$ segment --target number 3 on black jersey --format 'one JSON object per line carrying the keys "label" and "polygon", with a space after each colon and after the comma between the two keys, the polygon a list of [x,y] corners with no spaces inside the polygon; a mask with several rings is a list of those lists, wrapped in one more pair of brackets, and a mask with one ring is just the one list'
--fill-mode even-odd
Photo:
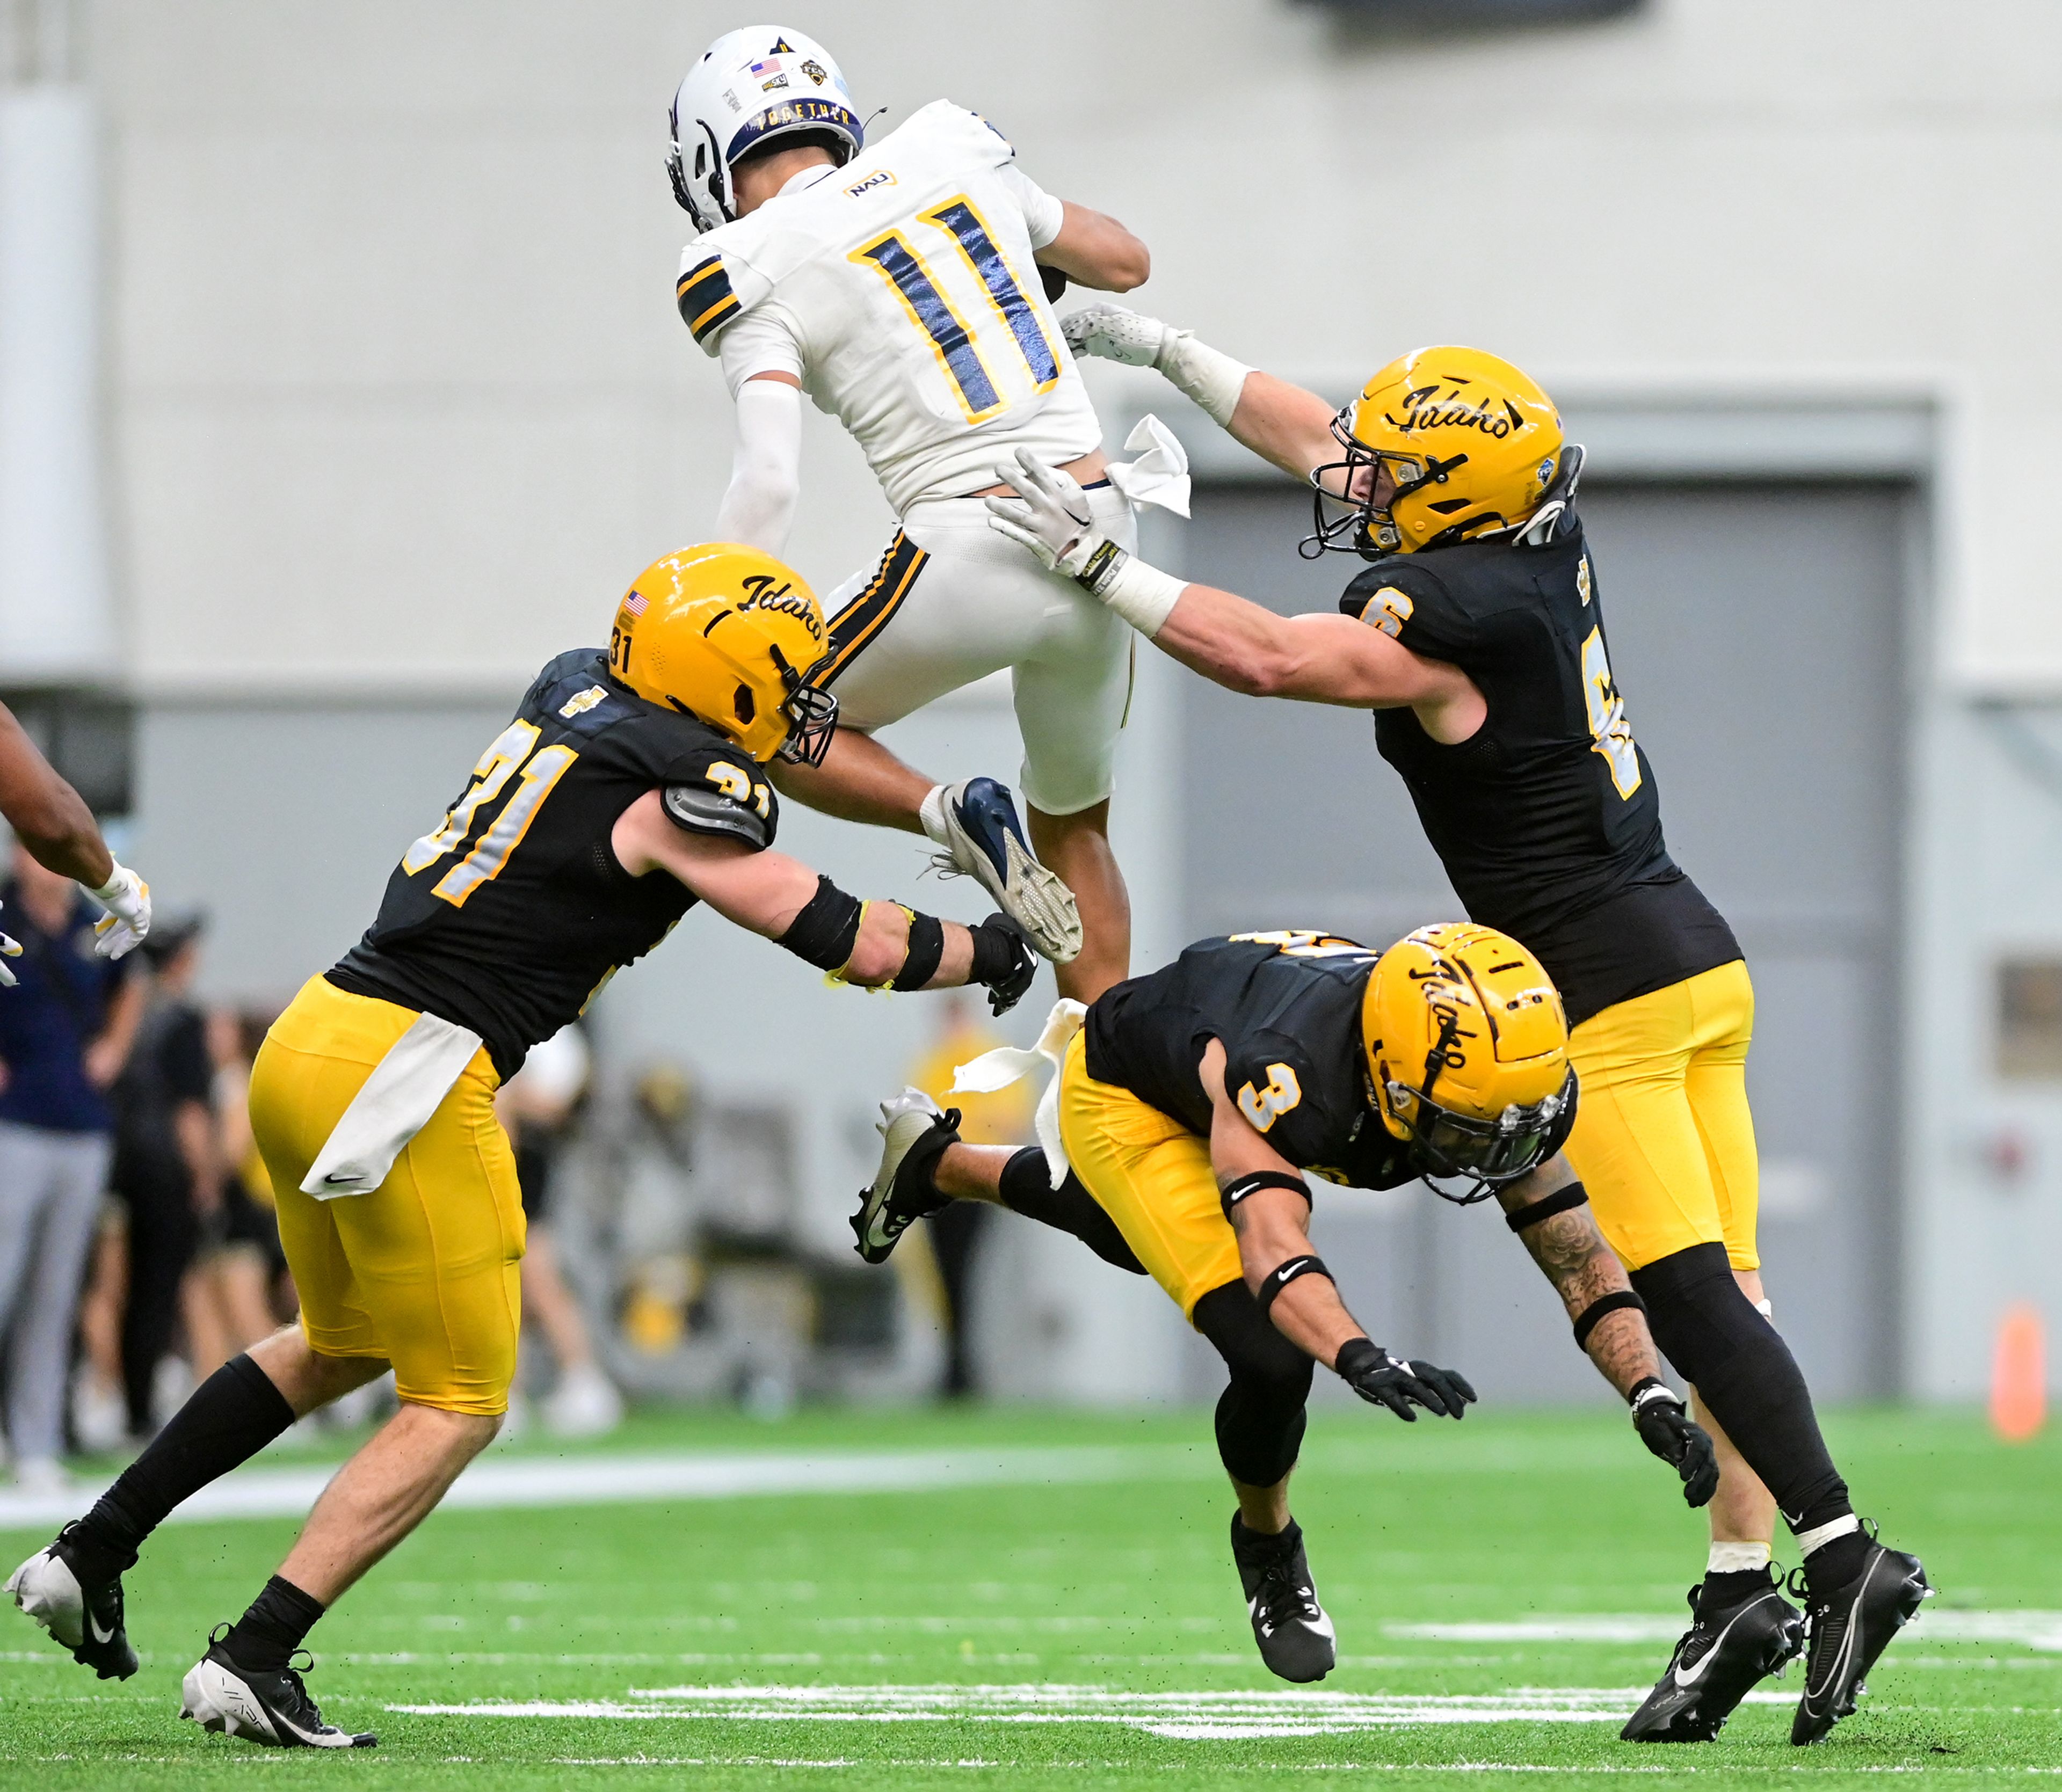
{"label": "number 3 on black jersey", "polygon": [[520,773],[519,788],[467,854],[435,884],[431,894],[460,908],[477,888],[499,876],[552,789],[579,757],[576,750],[562,744],[536,748],[540,730],[530,722],[517,720],[497,738],[475,767],[472,786],[435,829],[416,840],[403,856],[403,869],[412,877],[464,844],[482,810],[495,801]]}

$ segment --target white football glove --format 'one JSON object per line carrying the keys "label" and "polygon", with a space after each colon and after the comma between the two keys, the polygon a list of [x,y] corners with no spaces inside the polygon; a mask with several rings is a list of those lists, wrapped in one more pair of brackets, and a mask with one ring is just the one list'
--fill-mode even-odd
{"label": "white football glove", "polygon": [[149,887],[136,873],[116,861],[111,877],[105,885],[88,893],[109,912],[95,926],[97,956],[118,960],[132,949],[147,935],[151,924],[151,906]]}
{"label": "white football glove", "polygon": [[1076,358],[1085,355],[1109,359],[1125,365],[1139,367],[1156,366],[1169,332],[1163,322],[1111,303],[1096,303],[1060,319],[1063,335]]}
{"label": "white football glove", "polygon": [[[19,943],[5,933],[0,933],[0,956],[13,957],[20,956],[23,950]],[[3,963],[0,963],[0,987],[14,987],[18,982],[16,976]]]}
{"label": "white football glove", "polygon": [[1095,524],[1090,501],[1081,484],[1067,471],[1049,465],[1028,448],[1019,448],[1015,467],[1005,463],[994,469],[995,482],[1012,487],[1017,497],[989,496],[984,500],[991,514],[990,528],[1029,550],[1047,569],[1069,578],[1079,578],[1097,548],[1108,545],[1108,539]]}

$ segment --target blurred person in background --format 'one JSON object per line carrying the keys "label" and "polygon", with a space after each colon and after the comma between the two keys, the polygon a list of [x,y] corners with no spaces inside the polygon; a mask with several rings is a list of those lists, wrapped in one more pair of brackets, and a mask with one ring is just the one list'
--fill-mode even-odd
{"label": "blurred person in background", "polygon": [[524,1317],[544,1333],[557,1369],[557,1382],[543,1405],[546,1425],[555,1434],[570,1437],[602,1435],[620,1424],[624,1409],[620,1393],[597,1362],[590,1331],[577,1298],[564,1278],[548,1219],[554,1177],[588,1086],[592,1057],[580,1027],[569,1024],[532,1049],[517,1074],[497,1093],[496,1112],[511,1141],[528,1233],[520,1279]]}
{"label": "blurred person in background", "polygon": [[[204,1016],[204,1036],[211,1071],[211,1106],[219,1199],[203,1213],[199,1246],[181,1289],[181,1307],[187,1332],[188,1358],[194,1381],[203,1380],[231,1357],[270,1333],[279,1321],[271,1299],[271,1287],[283,1266],[269,1182],[251,1134],[247,1109],[250,1060],[245,1055],[240,1018],[231,1010],[208,1010]],[[262,1192],[262,1199],[251,1192],[254,1179]]]}
{"label": "blurred person in background", "polygon": [[[957,1068],[1006,1041],[993,1029],[981,1024],[962,993],[944,998],[944,1016],[938,1037],[912,1068],[908,1082],[941,1105],[954,1100],[958,1135],[965,1142],[985,1145],[1014,1145],[1029,1133],[1033,1106],[1028,1084],[1018,1081],[994,1092],[951,1094]],[[974,1272],[994,1209],[988,1204],[960,1201],[928,1217],[926,1225],[945,1296],[949,1353],[940,1392],[948,1398],[967,1397],[980,1392],[972,1358],[972,1296]]]}
{"label": "blurred person in background", "polygon": [[247,1344],[292,1315],[298,1307],[276,1223],[276,1198],[249,1121],[248,1096],[251,1064],[276,1012],[216,1009],[208,1015],[208,1044],[215,1069],[215,1097],[223,1167],[223,1241],[214,1256],[214,1272],[223,1285],[223,1299],[235,1321],[233,1328]]}
{"label": "blurred person in background", "polygon": [[111,1183],[128,1213],[128,1290],[121,1333],[122,1378],[130,1433],[141,1438],[154,1431],[158,1369],[168,1356],[183,1311],[187,1273],[201,1246],[204,1228],[219,1216],[223,1169],[213,1104],[214,1067],[207,1048],[205,1016],[191,996],[204,923],[195,916],[161,924],[143,944],[143,956],[153,973],[145,1011],[121,1076],[111,1091],[116,1121]]}
{"label": "blurred person in background", "polygon": [[26,1488],[54,1490],[66,1484],[60,1457],[74,1316],[109,1168],[114,1119],[107,1092],[124,1066],[145,999],[139,983],[100,950],[93,908],[69,875],[46,867],[26,845],[16,845],[14,879],[0,893],[16,937],[9,982],[16,985],[0,1002],[0,1334],[7,1361],[6,1425],[18,1482]]}

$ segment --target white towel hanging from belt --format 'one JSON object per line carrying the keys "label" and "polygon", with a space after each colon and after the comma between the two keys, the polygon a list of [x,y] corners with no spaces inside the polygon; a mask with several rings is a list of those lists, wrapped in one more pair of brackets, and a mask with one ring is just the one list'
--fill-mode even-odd
{"label": "white towel hanging from belt", "polygon": [[991,1050],[957,1068],[951,1092],[993,1092],[1010,1085],[1043,1064],[1049,1064],[1053,1073],[1036,1108],[1035,1131],[1046,1157],[1051,1186],[1057,1189],[1064,1181],[1069,1169],[1060,1136],[1058,1107],[1061,1065],[1067,1047],[1081,1028],[1086,1012],[1084,1004],[1063,998],[1052,1008],[1036,1045],[1029,1049],[1006,1046]]}

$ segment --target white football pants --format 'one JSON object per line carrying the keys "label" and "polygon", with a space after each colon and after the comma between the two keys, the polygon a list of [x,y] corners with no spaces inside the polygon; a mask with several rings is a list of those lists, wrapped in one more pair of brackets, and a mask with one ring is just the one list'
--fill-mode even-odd
{"label": "white football pants", "polygon": [[[1070,579],[1045,571],[1024,548],[993,531],[983,500],[971,497],[913,504],[877,564],[843,583],[829,599],[830,687],[840,700],[841,724],[868,732],[896,721],[943,696],[1005,667],[1013,668],[1013,705],[1025,749],[1019,788],[1029,804],[1052,816],[1076,813],[1108,798],[1113,791],[1114,752],[1130,693],[1133,631]],[[1136,547],[1136,526],[1129,501],[1113,487],[1098,484],[1087,493],[1104,532],[1129,550]]]}

